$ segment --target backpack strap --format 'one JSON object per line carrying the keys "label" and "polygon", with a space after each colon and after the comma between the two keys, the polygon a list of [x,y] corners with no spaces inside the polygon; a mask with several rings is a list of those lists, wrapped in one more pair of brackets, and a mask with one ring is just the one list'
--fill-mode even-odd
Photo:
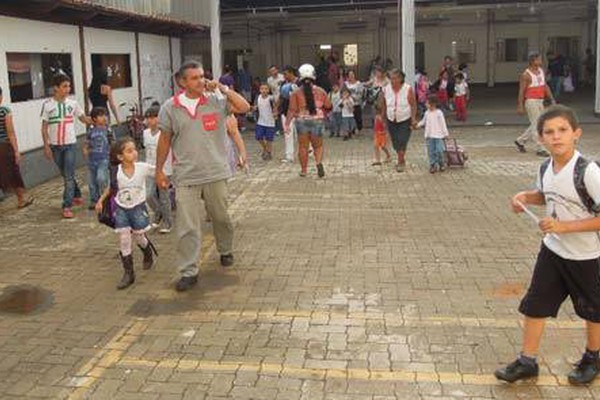
{"label": "backpack strap", "polygon": [[543,162],[540,167],[539,173],[540,179],[540,189],[543,194],[543,178],[550,164],[551,159],[549,158]]}
{"label": "backpack strap", "polygon": [[579,196],[581,201],[586,208],[590,213],[596,214],[600,213],[600,204],[595,204],[594,200],[590,195],[585,185],[585,174],[586,170],[590,163],[590,161],[581,156],[580,156],[576,162],[573,175],[575,188]]}

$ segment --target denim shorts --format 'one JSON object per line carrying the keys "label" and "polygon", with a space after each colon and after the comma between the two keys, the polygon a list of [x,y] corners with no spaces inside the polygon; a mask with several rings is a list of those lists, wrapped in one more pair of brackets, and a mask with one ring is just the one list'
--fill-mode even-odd
{"label": "denim shorts", "polygon": [[137,233],[146,232],[151,228],[150,220],[146,205],[146,203],[142,203],[130,209],[127,209],[117,206],[115,214],[115,230],[118,231],[129,229]]}
{"label": "denim shorts", "polygon": [[297,118],[295,121],[295,125],[296,129],[298,135],[306,134],[310,134],[321,137],[323,135],[325,128],[325,121],[321,119],[301,119]]}

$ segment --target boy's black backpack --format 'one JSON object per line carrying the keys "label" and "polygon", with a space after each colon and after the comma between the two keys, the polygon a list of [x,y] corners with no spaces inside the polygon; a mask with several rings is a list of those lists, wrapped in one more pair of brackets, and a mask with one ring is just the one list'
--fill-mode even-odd
{"label": "boy's black backpack", "polygon": [[[574,169],[573,178],[576,191],[581,201],[589,212],[592,214],[600,214],[600,204],[596,204],[586,188],[584,180],[586,170],[589,164],[593,162],[600,166],[600,164],[596,161],[591,161],[581,156],[577,160]],[[543,177],[549,166],[551,160],[549,157],[540,167],[540,184],[543,192]]]}

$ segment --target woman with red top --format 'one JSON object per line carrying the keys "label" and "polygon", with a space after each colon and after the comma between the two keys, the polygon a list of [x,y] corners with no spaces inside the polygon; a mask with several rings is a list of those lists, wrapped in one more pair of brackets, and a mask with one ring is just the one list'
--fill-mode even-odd
{"label": "woman with red top", "polygon": [[300,87],[292,93],[286,121],[286,131],[290,129],[290,124],[293,119],[298,136],[299,146],[299,157],[301,165],[300,177],[305,177],[307,173],[309,150],[311,143],[314,150],[314,155],[317,166],[318,176],[321,178],[325,176],[325,172],[322,163],[324,149],[323,148],[323,135],[326,125],[326,112],[332,109],[332,105],[326,92],[315,84],[316,78],[315,70],[313,66],[309,64],[304,64],[298,70],[300,77]]}

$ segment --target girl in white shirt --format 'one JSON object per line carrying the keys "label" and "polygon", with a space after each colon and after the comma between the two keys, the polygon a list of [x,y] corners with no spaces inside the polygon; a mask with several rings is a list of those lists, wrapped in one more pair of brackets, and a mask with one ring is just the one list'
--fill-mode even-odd
{"label": "girl in white shirt", "polygon": [[427,110],[422,120],[417,125],[418,128],[425,127],[425,135],[430,167],[430,173],[442,172],[445,171],[444,153],[445,149],[444,138],[448,137],[449,134],[443,112],[439,108],[439,98],[435,95],[429,95],[427,103]]}
{"label": "girl in white shirt", "polygon": [[137,162],[138,154],[134,140],[130,136],[118,141],[113,150],[121,163],[117,167],[116,174],[112,173],[111,188],[107,189],[96,205],[96,209],[98,213],[102,212],[104,202],[111,192],[115,193],[116,210],[114,214],[115,230],[120,235],[120,253],[124,271],[123,277],[117,287],[118,290],[128,288],[135,280],[132,252],[132,241],[134,237],[144,255],[143,268],[150,269],[154,264],[157,253],[153,245],[148,239],[145,234],[151,227],[146,204],[146,179],[155,175],[155,167],[149,163]]}

